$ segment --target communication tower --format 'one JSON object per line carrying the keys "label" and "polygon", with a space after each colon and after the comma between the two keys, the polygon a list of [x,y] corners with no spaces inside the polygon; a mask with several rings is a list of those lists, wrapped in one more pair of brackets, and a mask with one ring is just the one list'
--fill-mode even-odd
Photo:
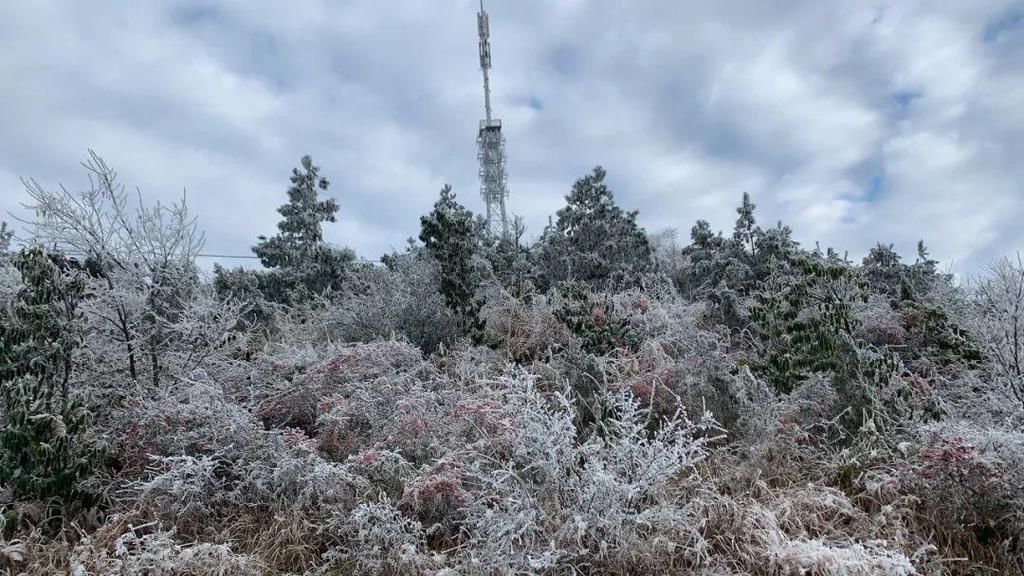
{"label": "communication tower", "polygon": [[502,132],[501,120],[493,118],[490,97],[489,71],[491,64],[488,15],[483,6],[483,0],[480,0],[480,10],[477,15],[479,39],[479,51],[480,65],[483,75],[485,118],[480,121],[477,139],[481,197],[485,203],[487,223],[491,232],[507,238],[509,232],[506,205],[508,190],[506,166],[507,160],[504,136]]}

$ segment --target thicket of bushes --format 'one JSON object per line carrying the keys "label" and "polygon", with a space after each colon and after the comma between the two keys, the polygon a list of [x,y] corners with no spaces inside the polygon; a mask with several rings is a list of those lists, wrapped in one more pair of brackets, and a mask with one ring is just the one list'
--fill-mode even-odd
{"label": "thicket of bushes", "polygon": [[921,248],[912,264],[881,244],[857,264],[833,251],[802,250],[784,225],[762,229],[745,194],[732,235],[717,233],[700,220],[683,248],[668,234],[650,236],[617,204],[600,168],[576,182],[553,222],[532,245],[523,244],[521,225],[510,238],[492,238],[447,186],[406,251],[383,257],[381,267],[358,264],[351,251],[324,243],[321,225],[333,221],[339,204],[319,197],[330,185],[307,156],[293,173],[278,233],[255,244],[265,270],[217,269],[209,279],[194,264],[204,240],[184,204],[132,207],[113,170],[94,154],[86,164],[94,186],[79,194],[28,183],[34,207],[29,246],[11,253],[7,228],[0,230],[0,353],[4,427],[0,439],[0,570],[32,574],[931,574],[1024,573],[1024,272],[1020,259],[1000,261],[981,279],[957,284]]}

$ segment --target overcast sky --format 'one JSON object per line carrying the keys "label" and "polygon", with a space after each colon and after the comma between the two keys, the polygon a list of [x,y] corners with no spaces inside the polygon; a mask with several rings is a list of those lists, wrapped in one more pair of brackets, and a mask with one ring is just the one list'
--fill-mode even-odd
{"label": "overcast sky", "polygon": [[[621,206],[640,210],[640,222],[651,232],[676,227],[684,241],[696,218],[730,231],[742,191],[750,191],[763,224],[784,220],[804,245],[833,245],[858,258],[877,241],[891,242],[909,258],[921,237],[939,259],[959,272],[973,272],[994,256],[1024,249],[1024,2],[1003,0],[889,1],[490,0],[495,115],[503,119],[508,145],[512,213],[523,215],[533,237],[562,203],[575,178],[602,164]],[[292,166],[309,153],[332,183],[330,192],[341,204],[338,223],[326,226],[326,238],[371,258],[402,247],[445,183],[452,183],[464,204],[480,212],[474,134],[483,109],[476,31],[476,0],[145,2],[0,1],[0,210],[16,212],[25,195],[18,177],[35,177],[45,186],[85,187],[87,181],[79,163],[93,147],[148,199],[177,199],[184,189],[207,234],[207,252],[247,254],[257,234],[273,234]]]}

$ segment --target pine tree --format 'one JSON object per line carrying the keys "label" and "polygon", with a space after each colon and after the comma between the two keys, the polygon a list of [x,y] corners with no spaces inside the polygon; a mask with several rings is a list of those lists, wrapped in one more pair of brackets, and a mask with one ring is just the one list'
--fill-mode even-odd
{"label": "pine tree", "polygon": [[84,498],[78,483],[92,472],[100,453],[99,448],[84,439],[90,416],[82,405],[70,397],[69,384],[72,371],[72,354],[81,342],[77,307],[83,296],[85,285],[81,275],[65,276],[39,247],[22,250],[13,261],[21,275],[23,285],[0,319],[0,379],[7,423],[0,433],[0,482],[14,490],[16,497],[38,500],[54,497],[65,499]]}
{"label": "pine tree", "polygon": [[328,191],[329,181],[319,173],[319,168],[312,163],[311,156],[301,158],[301,168],[292,169],[291,185],[288,191],[289,202],[277,209],[283,218],[278,224],[278,234],[269,238],[262,235],[253,250],[265,267],[272,270],[271,274],[260,277],[260,284],[268,298],[275,301],[288,302],[305,294],[317,294],[340,288],[346,269],[355,257],[351,250],[332,247],[324,242],[322,227],[323,222],[335,222],[338,205],[334,199],[320,200],[317,191]]}
{"label": "pine tree", "polygon": [[673,279],[673,284],[679,292],[690,298],[704,297],[709,290],[718,286],[722,281],[726,265],[725,261],[727,240],[719,234],[715,234],[707,221],[698,220],[690,231],[691,244],[681,250],[683,263]]}
{"label": "pine tree", "polygon": [[918,257],[915,263],[910,265],[903,264],[898,253],[894,250],[892,245],[879,244],[870,250],[868,255],[862,260],[862,268],[873,292],[888,297],[894,307],[906,302],[915,302],[934,288],[936,283],[945,280],[937,271],[937,262],[929,257],[927,249],[922,241],[917,245]]}
{"label": "pine tree", "polygon": [[736,209],[738,216],[731,238],[714,234],[706,221],[698,220],[691,232],[691,244],[681,251],[688,264],[674,280],[677,287],[682,293],[692,298],[710,297],[729,300],[750,295],[762,286],[771,275],[793,270],[792,260],[799,252],[798,244],[793,240],[791,230],[780,222],[775,227],[764,230],[758,226],[755,214],[756,205],[752,202],[748,193],[744,193],[740,206]]}
{"label": "pine tree", "polygon": [[691,244],[696,247],[702,249],[708,249],[713,248],[722,243],[712,230],[709,223],[704,220],[698,220],[691,230]]}
{"label": "pine tree", "polygon": [[441,292],[447,305],[462,321],[467,332],[477,339],[484,328],[479,315],[482,304],[476,293],[481,281],[475,261],[481,249],[485,228],[484,223],[458,202],[451,186],[445,184],[440,193],[440,197],[429,214],[421,217],[421,229],[419,237],[439,267]]}
{"label": "pine tree", "polygon": [[739,216],[736,222],[733,235],[733,239],[740,250],[749,254],[755,255],[757,250],[757,241],[761,235],[761,230],[757,225],[754,213],[756,206],[750,199],[749,193],[744,191],[741,206],[736,209]]}
{"label": "pine tree", "polygon": [[567,205],[558,211],[556,222],[547,229],[541,240],[538,263],[541,267],[539,282],[545,290],[564,281],[574,280],[585,282],[597,290],[630,288],[640,286],[644,275],[654,269],[653,254],[645,231],[636,223],[637,211],[627,212],[615,204],[613,193],[605,183],[606,171],[599,166],[588,175],[577,180],[566,199]]}
{"label": "pine tree", "polygon": [[879,243],[871,249],[862,261],[861,270],[873,293],[882,295],[887,297],[892,305],[897,305],[902,291],[905,272],[905,266],[901,263],[899,254],[894,250],[892,244],[886,245]]}

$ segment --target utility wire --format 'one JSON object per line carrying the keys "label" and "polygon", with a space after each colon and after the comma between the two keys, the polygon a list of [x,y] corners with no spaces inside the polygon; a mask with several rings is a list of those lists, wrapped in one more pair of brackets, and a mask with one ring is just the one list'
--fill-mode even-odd
{"label": "utility wire", "polygon": [[[240,259],[259,259],[259,257],[255,255],[239,255],[212,253],[200,253],[195,255],[196,258]],[[82,257],[88,256],[87,253],[74,251],[64,251],[60,251],[67,256]],[[365,264],[381,264],[381,260],[361,259],[355,259],[353,262]]]}

